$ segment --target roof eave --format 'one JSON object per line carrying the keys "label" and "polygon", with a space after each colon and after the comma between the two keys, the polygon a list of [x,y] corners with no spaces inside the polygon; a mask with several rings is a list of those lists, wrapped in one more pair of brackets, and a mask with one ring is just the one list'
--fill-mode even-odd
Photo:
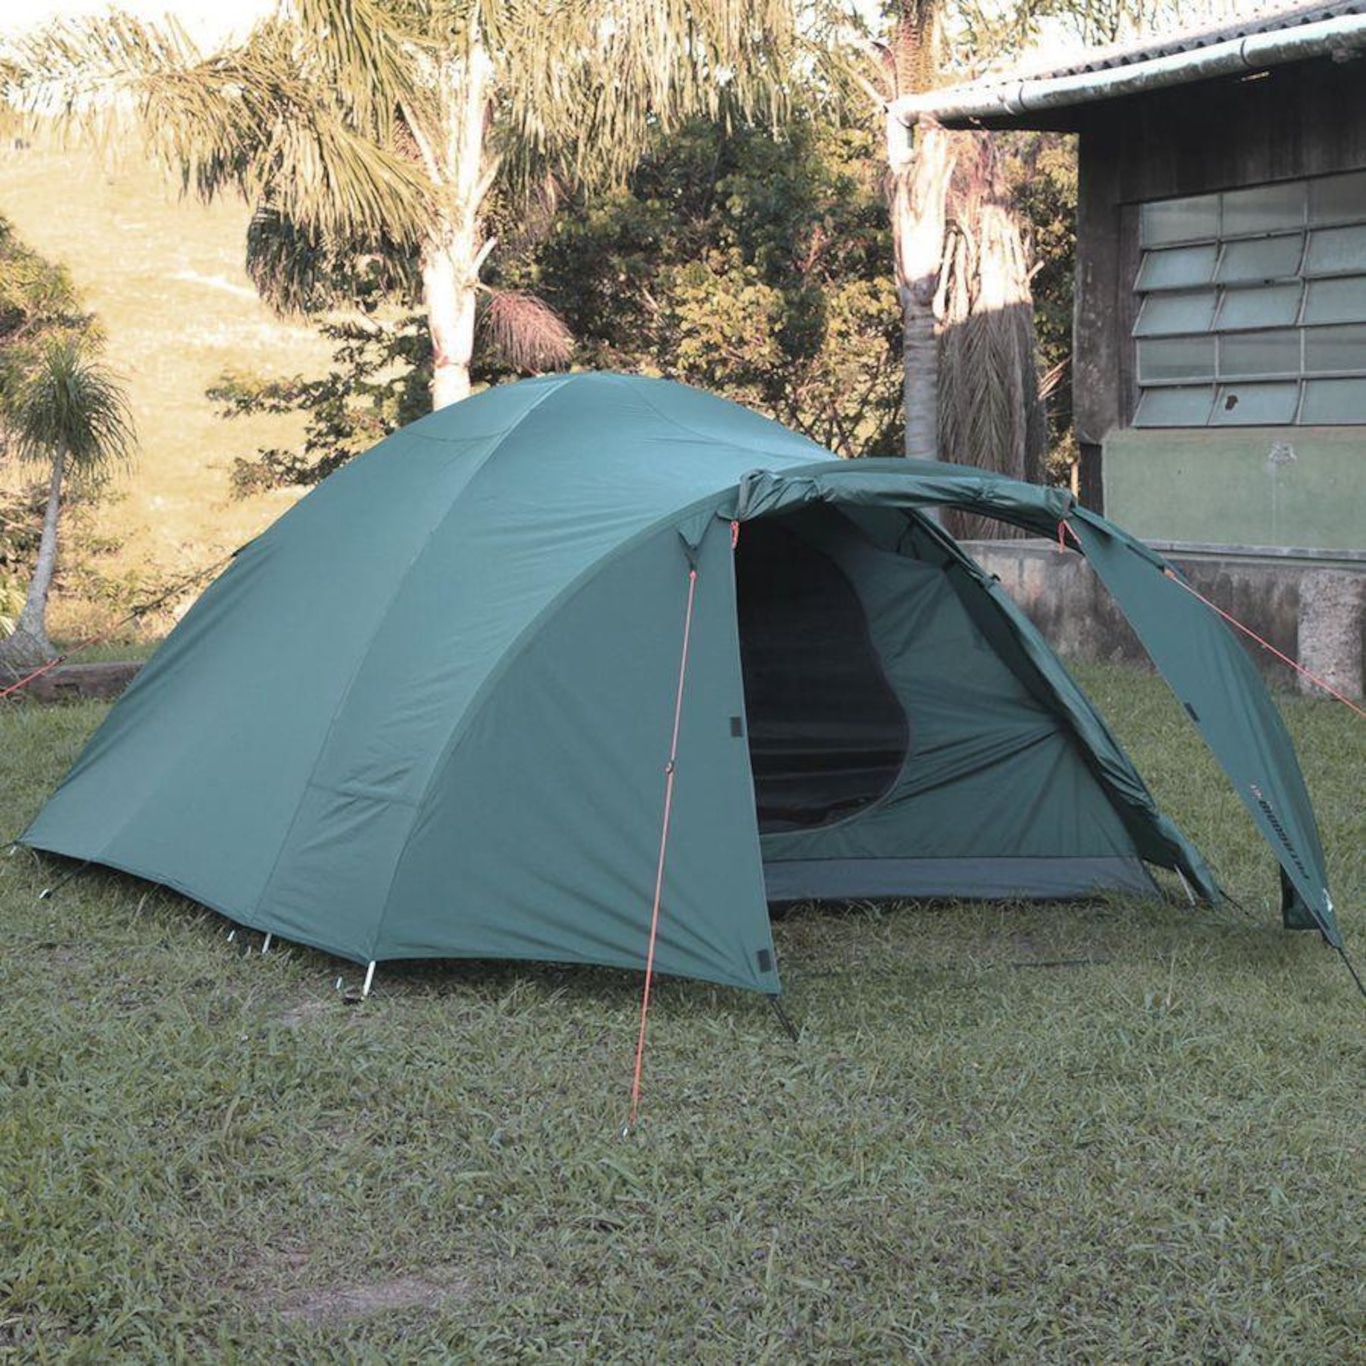
{"label": "roof eave", "polygon": [[1103,101],[1228,76],[1248,74],[1299,61],[1325,57],[1341,60],[1366,52],[1366,15],[1348,15],[1294,28],[1249,35],[1199,48],[1100,70],[1060,76],[975,83],[902,97],[888,107],[893,117],[910,126],[926,115],[951,128],[1056,126],[1065,112]]}

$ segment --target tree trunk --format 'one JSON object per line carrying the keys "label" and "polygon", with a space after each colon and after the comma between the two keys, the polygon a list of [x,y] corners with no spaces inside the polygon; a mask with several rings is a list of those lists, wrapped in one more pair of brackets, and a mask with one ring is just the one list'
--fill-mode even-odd
{"label": "tree trunk", "polygon": [[[940,331],[939,440],[942,459],[979,467],[1027,481],[1039,480],[1047,441],[1046,417],[1039,393],[1034,317],[1026,251],[991,133],[955,134],[958,151],[949,207],[951,220],[936,308]],[[1000,521],[952,510],[944,515],[944,526],[960,539],[1005,538],[1027,534]]]}
{"label": "tree trunk", "polygon": [[945,237],[945,205],[955,154],[950,135],[935,122],[923,115],[913,136],[911,130],[890,114],[887,119],[888,193],[895,257],[897,286],[903,312],[903,396],[905,415],[905,456],[933,461],[938,458],[938,342],[935,307]]}
{"label": "tree trunk", "polygon": [[477,283],[476,253],[469,235],[449,231],[424,246],[422,257],[424,297],[433,352],[432,407],[439,409],[466,398],[471,388],[470,370],[473,349]]}
{"label": "tree trunk", "polygon": [[15,631],[4,643],[4,654],[11,663],[39,663],[57,654],[47,634],[46,617],[49,595],[55,571],[58,542],[58,524],[66,458],[66,450],[59,446],[54,453],[49,489],[38,553],[33,573]]}
{"label": "tree trunk", "polygon": [[493,242],[483,242],[482,207],[495,171],[486,155],[485,138],[493,72],[492,63],[476,32],[472,32],[468,52],[460,59],[447,64],[441,84],[441,131],[439,152],[430,145],[423,150],[436,163],[431,167],[445,203],[433,234],[424,245],[421,260],[425,301],[434,357],[432,400],[436,410],[469,396],[479,270]]}

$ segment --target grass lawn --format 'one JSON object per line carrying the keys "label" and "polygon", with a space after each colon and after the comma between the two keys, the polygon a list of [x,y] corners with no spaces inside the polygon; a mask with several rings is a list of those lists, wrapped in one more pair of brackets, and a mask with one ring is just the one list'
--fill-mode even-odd
{"label": "grass lawn", "polygon": [[[464,964],[382,967],[367,1004],[343,1004],[334,959],[286,946],[242,956],[217,916],[129,878],[91,871],[40,903],[50,877],[25,850],[0,861],[0,900],[7,936],[0,1021],[0,1355],[91,1360],[223,1356],[269,1361],[564,1356],[660,1360],[911,1359],[1348,1361],[1366,1338],[1361,1189],[1362,1003],[1341,964],[1314,936],[1279,929],[1271,859],[1160,682],[1095,666],[1079,670],[1171,813],[1205,850],[1248,913],[1126,901],[1047,907],[970,905],[799,910],[776,926],[787,1004],[802,1033],[790,1042],[761,999],[692,983],[665,981],[653,1009],[642,1126],[623,1142],[640,980],[630,973]],[[1285,707],[1317,802],[1347,940],[1365,966],[1361,723],[1335,704],[1290,700]],[[0,708],[0,831],[17,834],[103,714],[101,705]]]}

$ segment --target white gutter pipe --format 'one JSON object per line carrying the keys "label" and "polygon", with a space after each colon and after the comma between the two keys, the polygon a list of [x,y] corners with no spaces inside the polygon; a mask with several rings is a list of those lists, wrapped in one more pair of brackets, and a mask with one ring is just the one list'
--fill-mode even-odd
{"label": "white gutter pipe", "polygon": [[1234,75],[1315,57],[1357,54],[1366,49],[1366,15],[1351,15],[1271,32],[1255,34],[1173,54],[1101,70],[1065,76],[967,85],[898,98],[889,105],[890,116],[911,127],[923,113],[933,116],[948,126],[960,126],[1018,117],[1035,112],[1068,107],[1226,75]]}

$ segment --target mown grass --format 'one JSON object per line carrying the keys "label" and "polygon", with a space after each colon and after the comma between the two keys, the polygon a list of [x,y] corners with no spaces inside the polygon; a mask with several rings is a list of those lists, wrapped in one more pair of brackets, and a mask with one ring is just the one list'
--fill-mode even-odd
{"label": "mown grass", "polygon": [[[23,851],[3,861],[0,894],[8,936],[0,1010],[0,1339],[22,1358],[332,1360],[570,1357],[669,1359],[1351,1360],[1363,1342],[1360,1129],[1363,1009],[1341,964],[1313,937],[1279,930],[1268,858],[1157,680],[1111,667],[1081,669],[1170,810],[1208,852],[1249,913],[1116,900],[1090,905],[799,910],[776,926],[788,1004],[802,1031],[791,1043],[759,999],[688,982],[664,982],[653,1009],[643,1123],[622,1140],[640,980],[610,972],[460,964],[383,967],[367,1004],[344,1004],[333,959],[290,947],[243,955],[219,918],[133,879],[89,871],[43,902],[36,894],[57,872]],[[1291,701],[1285,707],[1315,793],[1348,942],[1364,952],[1360,723],[1331,704]],[[90,705],[0,709],[3,829],[18,831],[103,713]]]}

